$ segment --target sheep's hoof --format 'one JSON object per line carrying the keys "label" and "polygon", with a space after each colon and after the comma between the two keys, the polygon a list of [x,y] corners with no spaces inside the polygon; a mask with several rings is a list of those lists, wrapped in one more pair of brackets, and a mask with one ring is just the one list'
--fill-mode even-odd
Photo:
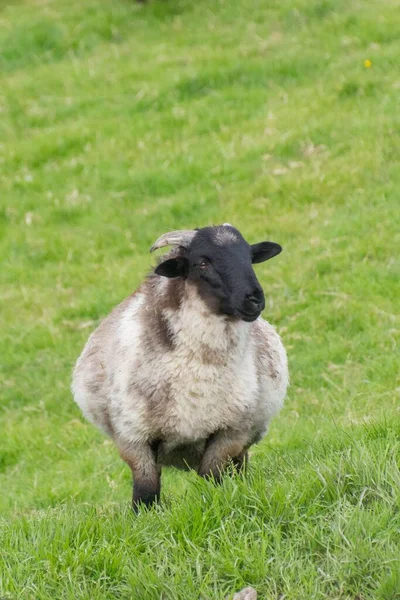
{"label": "sheep's hoof", "polygon": [[132,507],[133,514],[138,514],[143,508],[147,510],[149,510],[158,503],[156,502],[158,501],[146,502],[140,500],[138,501],[132,502],[131,508]]}
{"label": "sheep's hoof", "polygon": [[132,510],[136,515],[139,511],[139,510],[143,508],[150,509],[151,507],[159,502],[159,493],[154,493],[148,492],[150,493],[145,493],[141,495],[134,495],[132,502]]}

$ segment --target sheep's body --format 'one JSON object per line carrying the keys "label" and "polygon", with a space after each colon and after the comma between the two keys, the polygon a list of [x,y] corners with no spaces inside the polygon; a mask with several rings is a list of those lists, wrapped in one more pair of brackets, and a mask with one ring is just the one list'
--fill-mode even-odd
{"label": "sheep's body", "polygon": [[[102,323],[89,339],[75,368],[73,382],[75,399],[88,420],[114,438],[118,446],[136,446],[154,440],[161,440],[159,459],[160,463],[197,466],[194,459],[201,457],[207,439],[214,432],[223,429],[234,430],[247,446],[259,440],[266,432],[270,419],[282,406],[288,382],[286,355],[279,336],[271,325],[259,317],[254,323],[235,321],[212,314],[197,295],[196,289],[176,281],[155,276],[146,281],[139,291],[119,305]],[[180,305],[176,305],[177,295],[182,294]]]}
{"label": "sheep's body", "polygon": [[[203,284],[201,278],[195,276],[196,258],[191,276],[159,276],[157,269],[179,269],[188,262],[186,249],[172,251],[135,293],[115,308],[90,337],[75,367],[72,387],[75,399],[85,416],[114,440],[122,457],[132,469],[134,480],[134,505],[142,501],[149,504],[158,498],[160,489],[160,467],[164,465],[196,468],[202,477],[211,474],[218,478],[230,458],[239,466],[243,465],[248,448],[266,433],[269,422],[282,406],[288,383],[288,374],[286,354],[279,336],[270,324],[258,317],[263,300],[262,291],[250,266],[242,265],[242,257],[249,256],[251,247],[256,257],[274,255],[278,246],[268,242],[250,247],[232,226],[204,229],[208,246],[214,244],[214,259],[223,261],[221,268],[238,265],[242,271],[242,280],[228,279],[229,271],[225,272],[226,283]],[[221,284],[229,286],[233,308],[220,304],[218,288]],[[243,318],[232,315],[236,305],[243,306]],[[240,253],[228,264],[230,249]],[[240,300],[245,289],[251,290],[244,300]],[[256,286],[257,299],[250,294]],[[202,233],[195,238],[202,243]],[[222,302],[228,297],[223,293]]]}

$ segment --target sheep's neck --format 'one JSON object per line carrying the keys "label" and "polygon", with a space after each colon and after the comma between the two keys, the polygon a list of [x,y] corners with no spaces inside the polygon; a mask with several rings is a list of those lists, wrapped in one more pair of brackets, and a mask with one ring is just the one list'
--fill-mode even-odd
{"label": "sheep's neck", "polygon": [[169,308],[164,309],[163,314],[177,346],[184,347],[193,352],[206,348],[221,352],[232,352],[236,351],[240,353],[245,348],[250,331],[249,324],[242,321],[232,319],[223,315],[214,314],[200,297],[194,286],[186,285],[183,290],[181,301],[178,307],[173,309]]}

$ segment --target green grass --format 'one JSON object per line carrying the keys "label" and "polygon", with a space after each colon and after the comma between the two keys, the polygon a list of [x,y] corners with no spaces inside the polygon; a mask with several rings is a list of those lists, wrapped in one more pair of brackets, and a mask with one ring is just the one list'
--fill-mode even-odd
{"label": "green grass", "polygon": [[[1,254],[0,371],[0,596],[17,600],[110,599],[220,600],[251,584],[263,600],[394,600],[400,598],[400,437],[398,336],[400,217],[399,4],[397,0],[198,0],[156,0],[144,6],[129,0],[18,0],[0,5],[0,250]],[[173,470],[164,474],[164,501],[158,509],[134,517],[130,512],[130,475],[110,442],[82,420],[69,391],[71,369],[90,331],[109,310],[135,288],[150,266],[148,247],[164,230],[227,222],[235,224],[251,242],[271,239],[285,246],[281,257],[256,269],[267,295],[266,317],[279,328],[288,351],[292,383],[286,405],[266,440],[255,448],[249,478],[227,478],[221,488]]]}

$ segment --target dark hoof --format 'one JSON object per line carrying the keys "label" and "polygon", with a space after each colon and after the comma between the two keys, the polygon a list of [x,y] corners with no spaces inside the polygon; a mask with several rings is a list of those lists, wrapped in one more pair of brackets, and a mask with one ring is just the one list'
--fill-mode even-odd
{"label": "dark hoof", "polygon": [[154,505],[156,505],[159,501],[159,494],[153,493],[149,493],[138,496],[134,496],[132,503],[132,510],[136,515],[139,511],[139,510],[143,508],[150,509]]}

